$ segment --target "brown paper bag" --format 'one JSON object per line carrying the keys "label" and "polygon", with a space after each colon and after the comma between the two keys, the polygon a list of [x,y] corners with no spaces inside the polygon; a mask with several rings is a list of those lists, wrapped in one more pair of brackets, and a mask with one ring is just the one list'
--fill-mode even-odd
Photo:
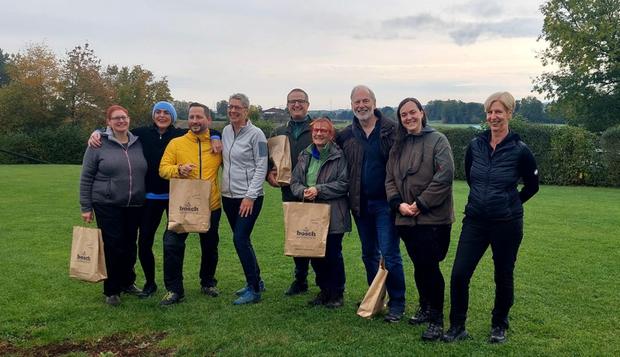
{"label": "brown paper bag", "polygon": [[209,181],[194,179],[171,179],[170,182],[168,229],[178,233],[185,233],[192,232],[203,233],[208,231],[210,227],[210,214],[211,216],[210,203],[211,184]]}
{"label": "brown paper bag", "polygon": [[281,184],[290,184],[292,170],[292,166],[290,150],[290,144],[287,135],[277,135],[279,136],[272,137],[268,139],[268,143],[269,157],[274,163],[277,173],[277,182]]}
{"label": "brown paper bag", "polygon": [[104,249],[102,237],[100,229],[75,226],[73,229],[73,233],[70,262],[70,272],[69,276],[81,280],[89,282],[98,282],[107,279],[107,273],[105,261]]}
{"label": "brown paper bag", "polygon": [[362,301],[357,311],[358,315],[365,318],[371,318],[380,312],[385,308],[385,304],[386,288],[385,284],[388,272],[385,268],[383,257],[381,259],[378,271]]}
{"label": "brown paper bag", "polygon": [[299,202],[283,202],[285,233],[285,255],[297,257],[325,257],[326,243],[330,219],[330,204]]}

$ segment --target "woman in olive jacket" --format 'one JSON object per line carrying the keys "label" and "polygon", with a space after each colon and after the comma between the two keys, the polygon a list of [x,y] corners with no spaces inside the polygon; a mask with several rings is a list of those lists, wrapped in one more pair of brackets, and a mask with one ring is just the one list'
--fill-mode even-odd
{"label": "woman in olive jacket", "polygon": [[330,221],[325,254],[325,258],[311,258],[311,263],[316,275],[316,283],[321,290],[314,300],[309,301],[309,305],[323,305],[329,308],[337,308],[343,306],[343,297],[345,282],[345,271],[342,253],[342,240],[345,232],[351,232],[351,219],[349,214],[347,164],[343,154],[336,144],[332,142],[335,132],[333,125],[328,118],[318,118],[311,123],[313,143],[301,152],[291,178],[291,193],[300,200],[330,204]]}
{"label": "woman in olive jacket", "polygon": [[399,234],[404,242],[414,266],[414,276],[420,299],[420,307],[414,316],[408,321],[412,324],[429,323],[422,335],[422,340],[438,340],[443,335],[443,311],[445,283],[438,264],[445,258],[450,240],[451,225],[454,221],[452,190],[454,166],[451,147],[446,137],[432,128],[426,126],[426,117],[422,106],[416,98],[405,98],[399,105],[397,110],[398,122],[397,140],[390,152],[386,170],[386,192],[390,205],[395,212],[395,223]]}

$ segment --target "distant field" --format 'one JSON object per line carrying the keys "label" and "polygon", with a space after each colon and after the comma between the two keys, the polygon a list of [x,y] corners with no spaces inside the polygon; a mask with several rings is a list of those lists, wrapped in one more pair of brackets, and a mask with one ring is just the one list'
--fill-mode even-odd
{"label": "distant field", "polygon": [[[366,289],[357,232],[345,236],[344,251],[347,279],[344,308],[334,311],[308,307],[306,302],[318,292],[313,283],[309,294],[292,298],[282,296],[292,277],[293,259],[283,256],[283,232],[279,191],[267,187],[265,204],[254,233],[253,240],[267,289],[260,304],[249,306],[233,307],[234,291],[244,285],[243,274],[232,244],[230,230],[224,217],[220,229],[220,259],[217,276],[222,294],[216,298],[205,297],[199,293],[198,270],[198,243],[194,234],[188,238],[185,267],[186,302],[166,310],[156,306],[164,291],[145,301],[127,296],[119,309],[103,305],[102,286],[68,279],[68,262],[72,226],[81,224],[78,203],[79,166],[61,165],[0,165],[2,192],[0,217],[0,355],[39,355],[85,351],[95,355],[100,352],[133,351],[141,355],[219,356],[260,355],[308,356],[313,355],[403,355],[519,355],[577,355],[620,356],[620,294],[620,251],[618,245],[620,234],[620,190],[607,188],[543,186],[539,194],[526,204],[525,235],[516,268],[516,303],[512,311],[508,344],[492,347],[487,341],[494,290],[491,256],[487,253],[472,279],[468,328],[474,339],[455,344],[424,343],[418,338],[423,329],[406,323],[386,324],[381,319],[365,320],[355,316],[355,302],[361,299]],[[449,277],[458,237],[467,188],[463,182],[455,182],[455,210],[457,214],[449,253],[442,266],[445,276]],[[412,315],[418,302],[409,258],[404,255],[407,284],[407,314]],[[158,283],[163,291],[161,230],[155,244]],[[143,283],[141,269],[137,265],[138,285]]]}

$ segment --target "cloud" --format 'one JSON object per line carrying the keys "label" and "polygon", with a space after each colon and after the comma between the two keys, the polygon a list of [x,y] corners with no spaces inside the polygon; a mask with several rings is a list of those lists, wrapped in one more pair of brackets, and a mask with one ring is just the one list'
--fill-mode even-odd
{"label": "cloud", "polygon": [[358,35],[357,38],[375,38],[379,37],[385,39],[401,39],[405,37],[410,37],[409,32],[424,32],[445,33],[451,38],[453,42],[460,46],[474,44],[482,35],[487,35],[491,37],[512,38],[525,37],[536,37],[540,32],[542,25],[541,19],[528,17],[515,17],[493,22],[465,22],[459,21],[449,22],[435,16],[428,14],[420,14],[422,15],[394,18],[382,21],[382,30],[390,36],[364,36]]}
{"label": "cloud", "polygon": [[466,3],[452,6],[451,10],[458,13],[466,13],[478,16],[495,16],[503,14],[504,10],[501,3],[497,3],[487,0],[473,0]]}

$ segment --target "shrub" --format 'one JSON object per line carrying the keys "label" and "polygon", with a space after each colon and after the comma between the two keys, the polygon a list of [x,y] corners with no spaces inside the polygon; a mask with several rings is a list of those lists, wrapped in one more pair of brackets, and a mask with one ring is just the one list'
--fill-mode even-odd
{"label": "shrub", "polygon": [[608,129],[601,135],[601,146],[603,158],[607,173],[607,183],[611,185],[618,186],[620,185],[620,125]]}

